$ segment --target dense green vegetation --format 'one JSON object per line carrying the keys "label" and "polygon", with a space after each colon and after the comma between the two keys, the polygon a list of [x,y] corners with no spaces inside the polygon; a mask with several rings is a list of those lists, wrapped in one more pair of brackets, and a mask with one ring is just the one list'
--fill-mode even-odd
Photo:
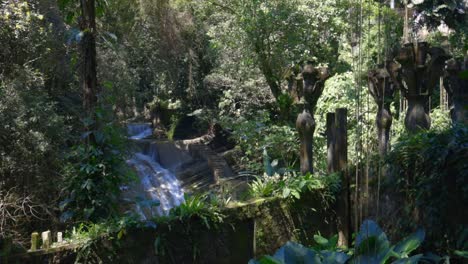
{"label": "dense green vegetation", "polygon": [[354,249],[345,249],[337,247],[338,236],[335,236],[329,239],[324,238],[319,235],[314,236],[316,243],[312,248],[307,248],[297,243],[289,242],[277,251],[274,256],[265,256],[257,261],[252,261],[249,263],[273,263],[338,263],[405,263],[440,262],[441,258],[432,254],[425,255],[421,254],[410,256],[410,253],[418,248],[425,238],[425,234],[423,230],[419,230],[404,239],[395,245],[391,245],[386,235],[374,221],[366,220],[362,224],[358,234],[356,236],[356,243]]}
{"label": "dense green vegetation", "polygon": [[[208,229],[217,227],[226,217],[224,209],[263,199],[281,199],[291,203],[313,193],[319,197],[324,209],[339,215],[343,194],[350,182],[349,206],[356,235],[356,243],[346,248],[336,248],[336,241],[317,236],[317,244],[312,249],[290,242],[274,256],[261,258],[258,263],[300,263],[285,259],[293,255],[306,256],[305,263],[363,263],[361,258],[378,258],[378,263],[416,263],[429,255],[408,255],[427,237],[422,250],[432,251],[443,257],[432,261],[439,262],[450,256],[463,256],[468,249],[467,205],[468,201],[468,121],[452,118],[458,96],[466,112],[468,40],[468,5],[462,1],[437,0],[388,1],[322,0],[154,0],[7,0],[0,3],[0,206],[0,258],[12,252],[11,244],[23,252],[30,247],[31,231],[76,229],[66,234],[68,240],[84,243],[78,261],[88,262],[103,239],[118,240],[131,228],[178,224],[198,218]],[[121,196],[124,189],[141,180],[128,161],[136,150],[126,131],[128,123],[151,123],[154,140],[183,140],[214,134],[221,143],[209,143],[216,156],[225,158],[233,172],[232,179],[214,183],[202,191],[186,193],[184,201],[163,215],[140,221],[137,213],[125,207]],[[414,133],[405,130],[405,115],[408,102],[403,91],[408,84],[394,84],[395,94],[382,100],[389,104],[391,122],[390,147],[386,155],[379,155],[376,120],[379,108],[368,88],[368,71],[397,61],[407,41],[417,42],[426,41],[433,47],[442,47],[448,57],[465,63],[456,76],[461,89],[450,92],[445,60],[441,64],[443,82],[433,87],[422,110],[431,117],[431,128]],[[330,171],[327,147],[327,114],[338,108],[347,108],[347,164],[340,172]],[[296,128],[296,117],[312,104],[315,129],[313,145],[313,173],[300,173],[300,136]],[[306,103],[302,72],[306,64],[326,68],[330,75],[320,96]],[[425,228],[393,247],[376,223],[366,218],[372,218],[385,228],[391,240],[401,239],[420,227]],[[159,202],[142,200],[139,205],[150,208],[161,206]],[[379,250],[370,252],[368,246],[372,242]],[[407,72],[400,71],[397,79],[404,79]],[[428,57],[436,57],[436,51],[432,50]],[[109,256],[119,254],[110,249]]]}

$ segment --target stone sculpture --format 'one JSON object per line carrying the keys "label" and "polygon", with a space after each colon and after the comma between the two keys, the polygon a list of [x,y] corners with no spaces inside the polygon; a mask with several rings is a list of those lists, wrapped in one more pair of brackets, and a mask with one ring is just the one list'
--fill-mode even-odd
{"label": "stone sculpture", "polygon": [[405,125],[408,131],[415,132],[424,129],[429,129],[431,123],[429,115],[429,106],[428,108],[429,97],[437,84],[444,71],[445,61],[449,58],[443,49],[436,47],[430,47],[428,43],[424,42],[418,42],[416,46],[412,43],[406,44],[398,50],[395,60],[399,65],[394,62],[387,64],[387,68],[392,79],[408,102],[408,107],[405,119]]}
{"label": "stone sculpture", "polygon": [[303,82],[302,89],[301,101],[304,108],[302,112],[298,116],[296,122],[296,127],[298,131],[301,144],[300,159],[301,169],[301,173],[305,174],[309,172],[313,174],[313,138],[315,127],[315,121],[313,115],[317,102],[323,91],[325,82],[330,76],[328,68],[324,67],[320,68],[314,66],[313,62],[307,62],[302,71],[302,78]]}
{"label": "stone sculpture", "polygon": [[392,81],[389,73],[387,69],[382,65],[376,69],[369,71],[368,75],[369,91],[372,96],[378,107],[376,118],[376,122],[378,135],[378,140],[379,152],[381,156],[385,155],[388,149],[389,138],[390,132],[390,128],[392,124],[392,117],[390,107],[392,101],[394,96],[395,86]]}

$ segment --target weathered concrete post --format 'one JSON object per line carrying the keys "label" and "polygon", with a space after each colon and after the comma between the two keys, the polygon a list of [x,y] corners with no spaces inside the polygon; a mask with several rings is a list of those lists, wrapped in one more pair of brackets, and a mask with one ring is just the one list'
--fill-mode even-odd
{"label": "weathered concrete post", "polygon": [[385,67],[384,68],[382,64],[379,68],[369,71],[368,76],[369,91],[377,105],[378,105],[378,109],[376,117],[376,121],[378,136],[378,142],[379,152],[380,156],[384,156],[389,148],[389,142],[390,128],[392,124],[392,117],[390,107],[394,94],[394,86],[390,79],[390,75]]}
{"label": "weathered concrete post", "polygon": [[454,123],[461,123],[468,124],[468,80],[460,78],[460,74],[468,69],[468,58],[463,61],[461,59],[457,60],[453,59],[447,61],[446,64],[444,83],[445,88],[449,97],[450,107],[450,112],[451,118]]}
{"label": "weathered concrete post", "polygon": [[44,231],[46,232],[42,232],[41,236],[42,240],[42,248],[45,249],[49,249],[52,243],[52,236],[51,231]]}
{"label": "weathered concrete post", "polygon": [[39,233],[37,232],[33,232],[31,235],[31,246],[30,251],[36,251],[38,248]]}
{"label": "weathered concrete post", "polygon": [[61,232],[57,232],[57,243],[62,243],[63,241],[63,233]]}
{"label": "weathered concrete post", "polygon": [[[422,129],[430,129],[430,121],[428,103],[429,97],[443,73],[444,63],[449,57],[445,53],[443,49],[435,47],[430,48],[427,42],[419,42],[416,46],[412,43],[407,43],[399,50],[395,60],[402,66],[398,69],[390,66],[389,72],[396,84],[397,82],[403,96],[408,100],[408,107],[405,119],[405,125],[408,131],[412,132],[416,132]],[[430,60],[427,59],[430,54]]]}

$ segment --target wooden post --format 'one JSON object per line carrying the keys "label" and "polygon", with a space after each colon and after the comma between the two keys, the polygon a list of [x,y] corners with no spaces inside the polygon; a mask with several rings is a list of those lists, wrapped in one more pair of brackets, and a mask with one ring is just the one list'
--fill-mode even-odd
{"label": "wooden post", "polygon": [[336,145],[338,157],[338,165],[340,170],[345,170],[347,166],[347,142],[347,109],[345,108],[338,108],[336,111]]}
{"label": "wooden post", "polygon": [[350,201],[349,180],[347,169],[347,158],[348,160],[347,149],[348,142],[347,137],[347,108],[337,108],[335,116],[335,151],[337,158],[337,168],[341,175],[342,189],[338,198],[337,215],[338,229],[339,239],[338,244],[341,246],[349,246],[351,241],[351,231]]}
{"label": "wooden post", "polygon": [[338,166],[336,151],[336,136],[335,113],[327,113],[326,118],[326,123],[327,145],[327,167],[328,173],[333,173],[338,171],[337,164]]}
{"label": "wooden post", "polygon": [[37,232],[33,232],[31,235],[31,246],[30,251],[36,251],[38,248],[39,233]]}
{"label": "wooden post", "polygon": [[51,231],[44,231],[46,232],[42,232],[41,236],[42,240],[42,248],[45,249],[49,249],[52,243],[52,236]]}

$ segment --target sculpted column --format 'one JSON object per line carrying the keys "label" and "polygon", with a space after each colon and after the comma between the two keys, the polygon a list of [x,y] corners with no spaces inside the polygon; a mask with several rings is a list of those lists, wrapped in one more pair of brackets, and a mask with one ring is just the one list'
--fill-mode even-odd
{"label": "sculpted column", "polygon": [[395,88],[390,78],[390,74],[388,73],[387,69],[381,66],[379,68],[369,71],[368,75],[369,89],[370,93],[378,106],[378,109],[376,117],[376,122],[378,133],[378,139],[379,155],[384,156],[388,149],[390,129],[392,124],[392,117],[390,107],[390,105],[393,99],[394,93]]}
{"label": "sculpted column", "polygon": [[443,49],[435,47],[430,48],[427,42],[420,42],[415,45],[412,43],[408,43],[398,50],[398,53],[395,59],[400,65],[391,64],[387,65],[392,79],[401,91],[403,95],[408,101],[408,107],[405,119],[405,125],[408,131],[412,132],[416,132],[422,129],[429,129],[431,124],[429,115],[428,100],[443,73],[445,62],[449,57],[445,53]]}
{"label": "sculpted column", "polygon": [[313,138],[315,127],[315,121],[313,115],[317,102],[323,91],[325,82],[330,76],[328,68],[322,68],[314,67],[313,62],[308,62],[304,67],[302,72],[303,84],[303,97],[301,100],[304,107],[303,112],[298,115],[296,122],[296,127],[298,131],[301,144],[300,159],[301,169],[301,173],[305,174],[309,172],[313,174]]}

